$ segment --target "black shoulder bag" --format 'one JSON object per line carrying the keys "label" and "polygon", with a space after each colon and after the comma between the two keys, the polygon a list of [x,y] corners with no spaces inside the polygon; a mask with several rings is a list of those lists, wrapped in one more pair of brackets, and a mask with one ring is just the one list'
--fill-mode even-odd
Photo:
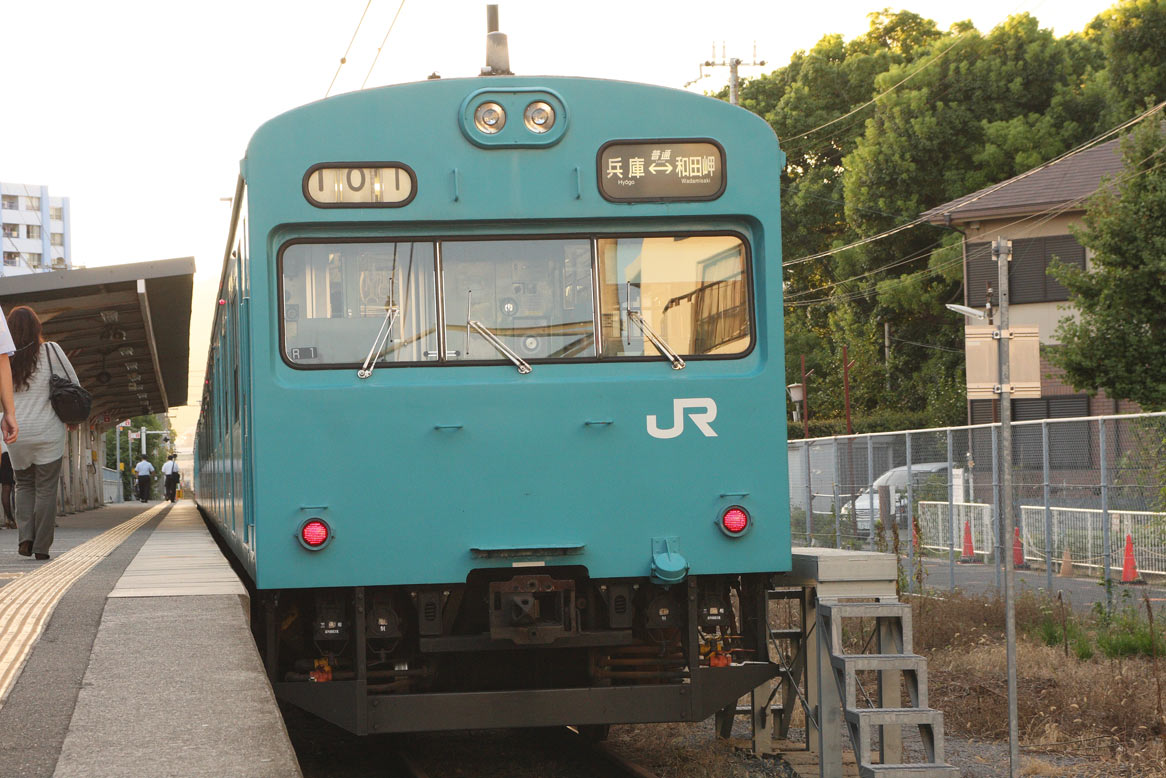
{"label": "black shoulder bag", "polygon": [[49,389],[50,402],[56,415],[66,424],[80,424],[88,419],[92,403],[92,399],[89,392],[69,379],[62,363],[62,375],[57,375],[53,370],[53,350],[47,342],[45,348],[50,370]]}

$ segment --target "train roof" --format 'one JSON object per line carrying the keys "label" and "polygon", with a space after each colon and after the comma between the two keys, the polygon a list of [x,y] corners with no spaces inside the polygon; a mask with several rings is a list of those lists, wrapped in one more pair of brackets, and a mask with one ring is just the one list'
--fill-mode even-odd
{"label": "train roof", "polygon": [[[597,97],[613,108],[619,99],[654,100],[661,106],[672,106],[680,118],[692,118],[693,109],[714,122],[731,122],[767,136],[777,151],[778,141],[770,125],[756,114],[718,99],[676,88],[628,81],[567,76],[490,76],[427,80],[391,85],[339,94],[293,108],[266,121],[253,134],[247,149],[248,159],[259,146],[271,142],[279,142],[283,127],[311,124],[322,116],[384,107],[387,101],[452,101],[452,109],[456,109],[465,97],[483,90],[507,90],[544,89],[562,93],[568,101]],[[680,122],[672,135],[691,135]]]}

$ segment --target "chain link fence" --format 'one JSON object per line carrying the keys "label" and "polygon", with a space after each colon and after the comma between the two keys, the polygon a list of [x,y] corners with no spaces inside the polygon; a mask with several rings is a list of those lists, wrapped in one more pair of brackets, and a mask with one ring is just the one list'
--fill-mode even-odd
{"label": "chain link fence", "polygon": [[792,539],[797,544],[894,552],[908,563],[905,569],[910,578],[918,557],[940,557],[953,564],[951,583],[954,588],[954,564],[968,549],[977,560],[997,565],[1019,553],[1029,565],[1047,570],[1050,577],[1066,559],[1101,576],[1120,580],[1129,539],[1141,575],[1166,575],[1166,413],[1013,421],[1012,471],[1015,538],[1003,539],[1000,511],[1002,478],[998,460],[999,424],[994,424],[788,441]]}

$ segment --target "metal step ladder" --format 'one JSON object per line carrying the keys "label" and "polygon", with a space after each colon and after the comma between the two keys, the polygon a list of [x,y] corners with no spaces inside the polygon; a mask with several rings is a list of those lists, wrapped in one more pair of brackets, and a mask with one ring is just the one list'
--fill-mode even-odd
{"label": "metal step ladder", "polygon": [[[856,757],[860,778],[938,778],[959,776],[959,770],[944,763],[943,713],[927,706],[927,659],[912,652],[911,605],[897,601],[867,602],[844,602],[838,599],[822,598],[817,603],[817,627],[821,639],[828,640],[830,660],[841,701],[844,717]],[[875,620],[877,628],[871,639],[877,636],[876,653],[845,654],[843,643],[843,620],[864,618]],[[918,726],[927,761],[920,763],[902,763],[902,730],[904,726]],[[878,688],[872,697],[862,685],[858,675],[861,670],[878,672]],[[910,706],[901,706],[900,673],[905,682]],[[880,761],[874,761],[872,750],[876,728],[879,735]]]}
{"label": "metal step ladder", "polygon": [[[781,665],[781,675],[752,691],[749,705],[731,705],[716,713],[715,724],[717,736],[730,739],[734,715],[750,718],[753,752],[759,754],[774,753],[774,740],[787,738],[793,711],[799,702],[807,710],[805,699],[798,687],[804,685],[805,663],[804,643],[805,591],[802,587],[787,586],[766,591],[767,602],[790,600],[798,604],[797,627],[776,629],[768,625],[770,658]],[[777,699],[779,691],[783,697]]]}

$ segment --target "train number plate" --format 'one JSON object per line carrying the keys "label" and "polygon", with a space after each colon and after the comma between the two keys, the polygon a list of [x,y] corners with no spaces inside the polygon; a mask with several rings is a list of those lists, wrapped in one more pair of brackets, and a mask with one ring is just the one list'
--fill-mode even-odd
{"label": "train number plate", "polygon": [[303,182],[303,193],[310,203],[321,208],[363,207],[398,207],[406,205],[414,198],[416,191],[416,179],[412,169],[400,163],[375,163],[367,166],[324,164],[313,165],[306,173]]}

